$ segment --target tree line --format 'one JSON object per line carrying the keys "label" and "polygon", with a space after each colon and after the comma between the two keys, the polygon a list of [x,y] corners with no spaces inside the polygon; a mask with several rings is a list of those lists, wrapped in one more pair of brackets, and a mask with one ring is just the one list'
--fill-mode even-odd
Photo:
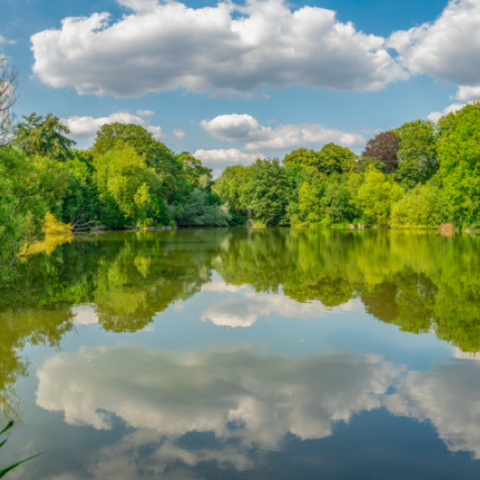
{"label": "tree line", "polygon": [[258,160],[250,166],[237,165],[226,168],[213,187],[224,202],[228,202],[230,209],[238,214],[254,217],[257,224],[295,226],[342,226],[357,225],[402,228],[436,228],[443,223],[451,222],[458,228],[475,230],[480,228],[480,103],[476,102],[443,117],[437,123],[421,120],[406,123],[398,128],[378,134],[368,142],[361,156],[357,156],[347,148],[330,143],[318,151],[299,148],[285,156],[282,162],[276,159]]}
{"label": "tree line", "polygon": [[475,229],[480,228],[480,102],[474,103],[441,118],[437,124],[421,120],[407,123],[396,129],[378,134],[370,140],[361,156],[357,156],[347,148],[331,143],[317,151],[300,148],[286,155],[282,162],[277,159],[258,160],[249,166],[238,165],[227,167],[215,182],[212,178],[212,171],[187,152],[176,154],[140,125],[114,123],[99,128],[93,146],[86,150],[76,149],[68,128],[53,114],[42,116],[34,113],[16,123],[11,110],[16,99],[16,70],[11,70],[0,59],[0,199],[0,279],[7,280],[15,273],[18,256],[24,246],[42,239],[49,224],[58,232],[64,224],[67,230],[82,231],[101,224],[108,229],[173,225],[184,226],[225,226],[243,224],[250,217],[256,225],[275,226],[348,226],[352,224],[404,228],[431,228],[452,221],[457,227]]}

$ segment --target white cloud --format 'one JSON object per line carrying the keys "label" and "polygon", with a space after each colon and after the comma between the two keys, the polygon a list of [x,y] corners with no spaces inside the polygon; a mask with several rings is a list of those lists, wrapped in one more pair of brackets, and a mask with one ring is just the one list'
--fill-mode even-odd
{"label": "white cloud", "polygon": [[215,138],[233,143],[244,143],[247,150],[254,150],[267,149],[278,150],[303,146],[313,146],[320,147],[328,143],[333,142],[349,148],[358,148],[364,145],[366,141],[364,137],[357,133],[350,133],[325,127],[317,124],[281,125],[274,128],[260,125],[256,119],[247,114],[231,114],[218,116],[210,120],[204,120],[200,123],[203,128]]}
{"label": "white cloud", "polygon": [[185,132],[183,130],[179,129],[174,129],[174,134],[177,139],[182,140],[185,136]]}
{"label": "white cloud", "polygon": [[[354,413],[381,408],[381,399],[401,370],[384,361],[377,355],[348,354],[310,355],[303,357],[291,357],[280,355],[265,356],[249,349],[214,352],[197,351],[181,353],[169,350],[156,350],[134,345],[109,347],[81,347],[78,354],[66,354],[48,359],[38,373],[37,405],[49,411],[62,411],[69,425],[88,425],[100,430],[112,428],[113,415],[151,441],[153,434],[167,437],[170,442],[191,431],[214,432],[218,440],[237,439],[240,453],[258,443],[278,448],[286,434],[290,432],[304,440],[331,436],[333,423],[337,421],[348,421]],[[230,429],[231,424],[243,425],[241,429]],[[181,458],[179,450],[172,459]]]}
{"label": "white cloud", "polygon": [[100,118],[73,116],[66,119],[62,119],[63,123],[68,126],[71,132],[70,136],[77,139],[90,139],[94,137],[98,129],[104,125],[116,122],[124,124],[133,124],[141,126],[153,134],[154,138],[159,140],[165,137],[160,126],[151,126],[148,121],[141,117],[125,112],[118,112],[109,115],[108,117],[100,117]]}
{"label": "white cloud", "polygon": [[14,44],[17,43],[13,40],[10,40],[5,37],[1,35],[0,36],[0,45],[5,44]]}
{"label": "white cloud", "polygon": [[221,149],[205,150],[201,149],[196,151],[193,155],[196,158],[200,160],[205,164],[209,166],[224,166],[234,164],[238,164],[249,165],[257,159],[263,159],[266,157],[261,154],[255,154],[245,153],[237,149],[232,148],[230,149]]}
{"label": "white cloud", "polygon": [[443,116],[453,112],[455,112],[466,106],[463,104],[456,103],[451,105],[447,107],[441,112],[433,112],[428,115],[428,119],[433,122],[437,123],[439,119]]}
{"label": "white cloud", "polygon": [[202,321],[210,321],[216,325],[233,327],[250,327],[262,316],[268,316],[273,315],[281,317],[300,319],[317,319],[321,317],[327,312],[331,313],[347,311],[364,311],[363,303],[356,299],[352,299],[348,302],[333,309],[326,307],[319,301],[314,301],[307,303],[300,303],[282,294],[262,294],[253,292],[250,287],[231,285],[219,280],[205,284],[202,288],[202,292],[208,292],[223,293],[224,301],[212,302],[200,317]]}
{"label": "white cloud", "polygon": [[450,451],[471,451],[475,459],[480,459],[480,383],[478,379],[480,375],[480,363],[476,361],[466,360],[455,360],[439,366],[433,371],[410,372],[398,385],[397,393],[384,398],[384,403],[391,412],[396,415],[407,416],[423,421],[429,420],[437,430],[440,438],[444,441]]}
{"label": "white cloud", "polygon": [[31,36],[34,59],[33,71],[43,82],[56,88],[72,86],[81,94],[110,95],[125,97],[182,88],[197,92],[213,91],[220,96],[235,93],[249,94],[267,86],[282,88],[298,86],[339,90],[379,90],[392,81],[408,78],[408,73],[386,52],[385,38],[356,31],[352,23],[339,23],[333,10],[307,6],[294,10],[280,0],[252,0],[241,6],[227,1],[214,6],[195,9],[175,1],[163,2],[135,0],[118,0],[121,4],[133,11],[112,24],[109,13],[95,13],[88,17],[70,17],[63,19],[61,29],[49,29]]}
{"label": "white cloud", "polygon": [[154,114],[154,112],[150,110],[137,110],[137,115],[142,116],[153,116]]}
{"label": "white cloud", "polygon": [[459,86],[457,97],[462,100],[467,100],[480,97],[480,64],[478,60],[480,48],[480,2],[476,0],[451,0],[439,18],[432,23],[427,23],[409,30],[396,32],[391,36],[387,43],[389,47],[396,49],[400,55],[400,61],[414,74],[425,74],[442,79],[446,82]]}
{"label": "white cloud", "polygon": [[72,312],[74,316],[72,321],[74,325],[78,326],[81,325],[89,325],[98,323],[98,316],[93,306],[87,305],[82,306],[72,307]]}

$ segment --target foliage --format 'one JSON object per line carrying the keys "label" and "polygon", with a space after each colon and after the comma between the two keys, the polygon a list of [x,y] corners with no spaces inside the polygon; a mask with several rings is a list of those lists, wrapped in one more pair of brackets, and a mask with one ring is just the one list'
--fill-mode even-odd
{"label": "foliage", "polygon": [[441,118],[438,123],[440,139],[438,149],[440,168],[439,172],[446,197],[450,199],[450,210],[455,223],[469,225],[480,221],[480,101],[466,106],[462,109]]}
{"label": "foliage", "polygon": [[391,131],[387,131],[376,136],[368,142],[362,154],[362,157],[373,157],[378,159],[385,164],[388,173],[392,173],[396,170],[398,163],[397,153],[399,148],[400,137],[395,133]]}
{"label": "foliage", "polygon": [[119,144],[113,149],[96,159],[95,164],[97,171],[97,182],[99,195],[102,200],[110,198],[129,223],[134,225],[146,218],[152,203],[152,195],[158,194],[162,186],[162,180],[152,167],[148,167],[144,155],[139,155],[133,147],[126,145]]}
{"label": "foliage", "polygon": [[356,156],[349,149],[332,143],[328,143],[318,152],[301,148],[293,151],[289,154],[285,156],[283,162],[285,166],[300,165],[306,167],[315,167],[320,172],[326,175],[330,175],[333,173],[341,174],[350,172],[353,168],[355,164],[354,160]]}
{"label": "foliage", "polygon": [[227,208],[211,203],[209,196],[204,190],[196,189],[191,194],[187,202],[183,206],[171,209],[171,215],[179,226],[210,226],[225,227],[229,225],[230,216]]}
{"label": "foliage", "polygon": [[393,227],[403,227],[420,228],[437,227],[441,224],[448,221],[447,204],[439,189],[428,183],[425,185],[418,185],[413,189],[409,191],[396,203],[392,207],[391,218],[391,223]]}
{"label": "foliage", "polygon": [[437,156],[437,139],[433,122],[427,121],[417,120],[412,122],[406,123],[394,131],[400,138],[400,143],[397,155],[399,162],[395,177],[404,188],[413,188],[420,183],[424,183],[430,179],[438,170]]}
{"label": "foliage", "polygon": [[133,148],[139,157],[143,157],[147,167],[153,168],[162,181],[161,195],[168,201],[175,201],[179,193],[178,188],[179,177],[182,169],[182,162],[163,143],[156,140],[151,132],[140,126],[131,124],[123,124],[116,122],[115,123],[103,125],[97,132],[96,138],[92,148],[92,154],[96,160],[101,157],[118,148],[122,149],[126,146]]}
{"label": "foliage", "polygon": [[267,226],[278,225],[284,220],[286,209],[288,202],[288,194],[291,188],[290,182],[285,172],[285,169],[281,167],[278,160],[262,160],[258,159],[252,166],[249,181],[244,188],[244,194],[248,201],[246,208],[252,212],[254,217],[264,222]]}
{"label": "foliage", "polygon": [[365,176],[365,181],[359,189],[358,194],[358,200],[363,208],[364,214],[371,224],[381,226],[388,226],[390,222],[390,210],[393,204],[399,200],[403,194],[403,189],[393,181],[391,177],[387,177],[383,174],[372,167],[370,167]]}
{"label": "foliage", "polygon": [[45,117],[32,113],[29,117],[23,117],[25,121],[18,123],[15,129],[12,145],[20,149],[27,155],[37,155],[61,161],[64,161],[71,157],[71,153],[70,148],[76,143],[65,136],[70,133],[69,128],[60,123],[60,119],[51,113]]}

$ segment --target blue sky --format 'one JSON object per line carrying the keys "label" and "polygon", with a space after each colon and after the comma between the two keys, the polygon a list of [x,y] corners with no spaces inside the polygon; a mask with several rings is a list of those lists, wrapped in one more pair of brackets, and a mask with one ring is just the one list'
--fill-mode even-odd
{"label": "blue sky", "polygon": [[458,0],[451,2],[435,0],[327,0],[287,3],[276,0],[252,0],[248,3],[218,3],[214,1],[160,2],[156,0],[122,0],[90,1],[0,0],[0,55],[5,55],[10,63],[21,68],[16,115],[53,113],[67,122],[80,147],[89,146],[99,125],[112,120],[141,123],[176,152],[186,150],[194,153],[217,172],[229,163],[248,163],[257,156],[279,157],[299,146],[318,149],[330,141],[344,145],[359,153],[372,134],[417,118],[438,118],[440,114],[480,97],[480,0]]}

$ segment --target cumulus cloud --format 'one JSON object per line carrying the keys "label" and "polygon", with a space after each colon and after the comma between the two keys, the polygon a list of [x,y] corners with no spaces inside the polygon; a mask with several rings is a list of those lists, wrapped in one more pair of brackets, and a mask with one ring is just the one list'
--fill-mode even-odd
{"label": "cumulus cloud", "polygon": [[196,9],[176,1],[160,2],[153,0],[118,0],[120,4],[132,11],[113,23],[108,13],[95,13],[88,17],[68,17],[63,20],[61,28],[42,31],[31,37],[34,60],[33,71],[43,82],[56,88],[73,86],[79,94],[111,95],[126,97],[181,88],[196,92],[214,91],[218,96],[236,93],[249,94],[267,86],[282,88],[298,86],[339,90],[379,90],[392,81],[408,78],[408,74],[387,52],[384,38],[357,31],[352,23],[339,22],[334,11],[308,6],[293,10],[281,0],[252,0],[243,5],[228,2]]}
{"label": "cumulus cloud", "polygon": [[281,125],[274,128],[260,125],[256,119],[247,114],[232,114],[218,116],[210,120],[204,120],[200,123],[203,128],[215,138],[232,143],[244,143],[247,150],[256,150],[265,149],[279,150],[304,146],[313,146],[320,147],[328,143],[333,142],[349,148],[358,148],[364,145],[366,141],[364,137],[357,133],[350,133],[334,129],[330,129],[318,124]]}
{"label": "cumulus cloud", "polygon": [[307,303],[299,303],[292,299],[283,295],[260,294],[252,291],[250,287],[230,285],[222,281],[217,280],[203,285],[202,292],[209,292],[222,293],[224,299],[217,302],[212,302],[208,308],[200,315],[201,321],[210,321],[216,325],[233,327],[251,327],[260,317],[273,315],[281,317],[304,319],[320,318],[327,312],[332,313],[346,311],[363,311],[363,304],[355,298],[347,303],[331,310],[318,301],[314,301]]}
{"label": "cumulus cloud", "polygon": [[[158,140],[163,139],[165,136],[160,126],[153,126],[149,124],[148,120],[139,116],[125,112],[119,112],[108,115],[108,117],[95,118],[86,116],[73,116],[66,119],[62,119],[62,121],[70,130],[70,136],[77,139],[92,139],[95,135],[98,129],[104,125],[116,122],[124,124],[133,124],[141,126],[153,134],[154,138]],[[143,112],[143,116],[149,116],[147,114]]]}
{"label": "cumulus cloud", "polygon": [[436,123],[437,123],[440,118],[445,115],[455,112],[459,110],[465,106],[464,104],[455,103],[447,107],[441,112],[438,111],[430,113],[428,116],[428,119]]}
{"label": "cumulus cloud", "polygon": [[462,100],[469,100],[475,98],[480,98],[480,65],[478,58],[480,47],[480,3],[476,0],[451,0],[439,18],[432,23],[427,23],[409,30],[396,32],[391,36],[387,43],[389,47],[396,49],[400,55],[398,60],[414,74],[426,74],[443,80],[448,83],[459,86],[457,97]]}
{"label": "cumulus cloud", "polygon": [[393,414],[415,418],[421,421],[429,420],[437,430],[440,438],[444,441],[450,451],[471,451],[475,459],[480,459],[480,397],[480,384],[478,380],[480,373],[480,363],[474,359],[458,359],[442,365],[431,371],[409,372],[407,376],[400,381],[396,393],[384,398],[384,404]]}
{"label": "cumulus cloud", "polygon": [[[63,412],[67,423],[71,425],[88,425],[98,429],[112,429],[113,416],[124,421],[126,426],[165,437],[172,441],[189,432],[214,432],[219,440],[235,439],[248,449],[259,442],[277,449],[285,436],[289,432],[304,440],[331,436],[333,423],[337,421],[348,422],[354,413],[381,408],[381,399],[401,370],[384,361],[378,355],[346,354],[312,355],[300,357],[278,355],[266,356],[249,349],[214,352],[196,351],[179,353],[171,350],[154,350],[133,344],[110,347],[82,347],[79,352],[50,358],[38,372],[37,405],[47,410]],[[241,425],[239,429],[230,428],[232,424]]]}
{"label": "cumulus cloud", "polygon": [[255,154],[245,153],[237,149],[232,148],[230,149],[219,149],[207,150],[199,149],[194,153],[194,157],[200,160],[205,164],[214,167],[221,167],[233,164],[238,164],[249,165],[257,159],[263,159],[266,157],[262,154]]}
{"label": "cumulus cloud", "polygon": [[154,112],[150,110],[137,110],[137,115],[142,116],[153,116],[154,114]]}

